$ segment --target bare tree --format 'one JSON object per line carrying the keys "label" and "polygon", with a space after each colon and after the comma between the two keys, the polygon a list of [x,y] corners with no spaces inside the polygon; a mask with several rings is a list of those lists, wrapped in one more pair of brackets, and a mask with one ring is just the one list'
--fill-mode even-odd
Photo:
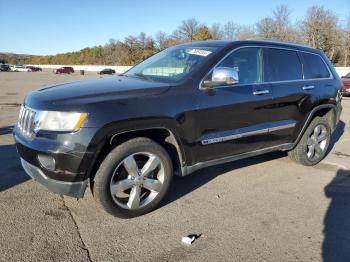
{"label": "bare tree", "polygon": [[346,27],[342,30],[342,48],[341,48],[343,52],[342,57],[343,58],[340,65],[345,66],[349,66],[350,64],[350,15],[348,18]]}
{"label": "bare tree", "polygon": [[223,38],[227,40],[237,40],[238,38],[239,28],[240,26],[236,23],[233,21],[228,21],[224,26],[223,34]]}
{"label": "bare tree", "polygon": [[220,24],[216,23],[215,23],[210,27],[209,31],[212,36],[212,39],[217,40],[222,39],[224,34],[222,28]]}
{"label": "bare tree", "polygon": [[181,24],[178,28],[173,34],[175,38],[187,41],[193,41],[195,35],[199,27],[199,23],[196,19],[192,18],[185,20],[183,20]]}
{"label": "bare tree", "polygon": [[302,29],[307,43],[312,47],[317,48],[321,48],[326,53],[329,58],[333,63],[337,62],[336,60],[341,44],[341,40],[337,17],[329,10],[324,9],[324,7],[318,6],[314,6],[308,9],[306,18],[302,23]]}
{"label": "bare tree", "polygon": [[260,20],[256,25],[257,32],[259,37],[266,38],[270,38],[282,40],[296,41],[300,40],[298,32],[294,28],[290,20],[290,16],[291,12],[287,5],[278,5],[274,11],[272,17],[266,17]]}
{"label": "bare tree", "polygon": [[273,12],[274,24],[274,28],[275,32],[274,33],[276,38],[283,40],[291,40],[293,32],[292,33],[290,18],[291,11],[287,5],[280,5],[276,7],[276,8]]}
{"label": "bare tree", "polygon": [[274,38],[275,34],[275,21],[270,17],[266,17],[262,19],[256,24],[257,33],[259,37],[264,38]]}
{"label": "bare tree", "polygon": [[167,36],[165,32],[159,31],[156,35],[155,40],[155,44],[158,49],[161,50],[165,49],[166,47]]}
{"label": "bare tree", "polygon": [[249,26],[239,26],[237,33],[237,40],[249,40],[255,38],[256,36],[254,29],[255,28],[253,28]]}

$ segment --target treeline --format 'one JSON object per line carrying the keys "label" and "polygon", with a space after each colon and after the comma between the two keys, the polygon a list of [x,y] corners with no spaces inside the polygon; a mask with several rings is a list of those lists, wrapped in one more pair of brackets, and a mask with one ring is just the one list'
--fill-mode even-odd
{"label": "treeline", "polygon": [[34,56],[10,58],[8,63],[41,64],[94,64],[117,65],[133,65],[162,50],[173,45],[185,42],[208,40],[212,39],[239,40],[259,38],[268,38],[294,42],[308,45],[315,48],[321,48],[327,55],[334,65],[339,66],[350,66],[350,15],[346,24],[340,23],[337,17],[332,11],[320,6],[313,6],[308,9],[304,19],[296,22],[291,22],[291,11],[287,5],[281,5],[274,9],[271,15],[263,18],[254,25],[249,26],[230,21],[225,24],[221,24],[215,23],[209,26],[201,23],[197,20],[193,18],[182,21],[178,28],[170,34],[163,32],[158,32],[154,37],[148,36],[142,32],[137,36],[132,36],[126,37],[123,41],[111,39],[106,45],[89,48],[85,48],[76,52],[72,52],[50,56]]}

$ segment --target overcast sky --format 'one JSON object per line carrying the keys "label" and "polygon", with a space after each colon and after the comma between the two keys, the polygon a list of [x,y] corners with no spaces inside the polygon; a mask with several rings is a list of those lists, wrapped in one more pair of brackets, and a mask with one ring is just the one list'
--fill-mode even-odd
{"label": "overcast sky", "polygon": [[280,4],[288,4],[292,12],[292,20],[297,21],[304,17],[307,9],[313,5],[322,5],[326,8],[330,9],[338,16],[341,23],[345,23],[345,21],[350,14],[350,0],[313,0],[291,1],[265,0],[236,1],[204,0],[196,1],[192,0],[143,0],[126,1],[84,0],[79,1],[65,0],[53,1],[45,0],[0,0],[0,16],[1,20],[0,33],[0,52],[8,52],[32,54],[53,54],[79,50],[85,47],[91,47],[97,45],[104,45],[111,38],[123,40],[127,35],[137,35],[142,31],[149,35],[154,35],[160,30],[170,33],[179,25],[182,20],[193,17],[209,26],[215,22],[223,24],[231,20],[241,24],[252,25],[260,19],[271,14],[273,9]]}

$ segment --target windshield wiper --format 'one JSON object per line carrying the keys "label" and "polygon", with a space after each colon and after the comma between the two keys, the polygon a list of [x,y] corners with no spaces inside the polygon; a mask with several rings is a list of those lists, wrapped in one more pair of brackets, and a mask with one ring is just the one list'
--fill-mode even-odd
{"label": "windshield wiper", "polygon": [[132,76],[136,76],[143,79],[151,81],[153,81],[153,79],[152,78],[145,75],[141,73],[135,73],[133,74],[132,75]]}

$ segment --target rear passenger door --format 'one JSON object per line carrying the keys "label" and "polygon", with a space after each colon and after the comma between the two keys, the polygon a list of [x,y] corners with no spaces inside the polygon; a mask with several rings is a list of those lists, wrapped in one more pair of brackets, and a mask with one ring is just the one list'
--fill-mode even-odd
{"label": "rear passenger door", "polygon": [[266,146],[272,146],[294,142],[297,136],[306,116],[318,101],[317,89],[312,81],[304,80],[303,73],[302,58],[298,50],[278,48],[264,48],[264,82],[270,83],[273,94],[273,103],[271,117],[271,124],[269,136]]}
{"label": "rear passenger door", "polygon": [[321,56],[317,54],[304,52],[299,52],[302,58],[304,73],[304,83],[303,87],[305,92],[314,93],[318,95],[319,100],[326,99],[325,103],[328,102],[328,99],[335,96],[333,92],[335,91],[334,86],[334,79],[328,67]]}

